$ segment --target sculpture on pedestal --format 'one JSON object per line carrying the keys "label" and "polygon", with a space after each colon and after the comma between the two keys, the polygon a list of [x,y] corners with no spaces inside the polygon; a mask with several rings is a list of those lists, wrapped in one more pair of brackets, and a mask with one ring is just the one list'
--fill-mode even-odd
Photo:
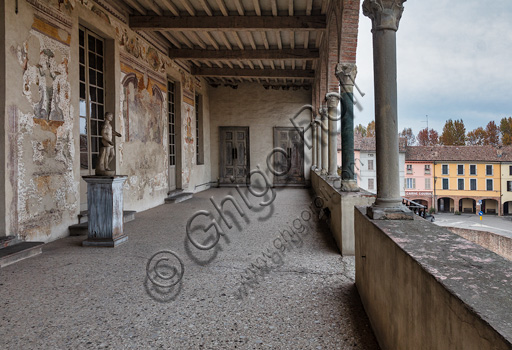
{"label": "sculpture on pedestal", "polygon": [[115,151],[114,147],[113,136],[121,137],[122,135],[114,130],[113,129],[111,123],[113,119],[113,115],[110,111],[105,114],[105,120],[103,124],[101,132],[102,140],[102,146],[100,149],[100,156],[96,166],[95,174],[98,176],[115,176],[115,170],[111,170],[109,166],[112,161],[115,157]]}

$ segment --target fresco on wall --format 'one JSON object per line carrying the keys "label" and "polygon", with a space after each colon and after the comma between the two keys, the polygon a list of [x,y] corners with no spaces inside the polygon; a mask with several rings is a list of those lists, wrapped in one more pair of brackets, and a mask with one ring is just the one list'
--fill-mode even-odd
{"label": "fresco on wall", "polygon": [[194,102],[195,96],[194,87],[195,87],[193,78],[190,76],[182,72],[181,75],[181,81],[183,92],[183,102],[191,106],[194,106]]}
{"label": "fresco on wall", "polygon": [[161,143],[163,131],[162,119],[163,111],[163,98],[162,89],[158,86],[159,84],[148,77],[125,67],[125,70],[130,70],[131,72],[125,75],[122,81],[124,94],[123,115],[126,131],[126,141],[136,141]]}
{"label": "fresco on wall", "polygon": [[50,22],[37,15],[37,10],[31,28],[28,30],[26,40],[16,45],[11,46],[10,51],[19,64],[21,79],[19,88],[26,100],[23,110],[13,105],[8,107],[9,143],[9,160],[8,164],[11,186],[14,193],[10,211],[16,213],[17,219],[11,223],[11,232],[25,239],[42,239],[52,234],[52,229],[62,224],[63,220],[73,215],[77,209],[78,187],[74,179],[73,109],[70,103],[70,86],[68,74],[70,28],[62,25],[65,21]]}
{"label": "fresco on wall", "polygon": [[167,132],[165,115],[166,93],[165,78],[155,74],[139,60],[130,59],[122,54],[121,61],[122,81],[121,101],[122,121],[121,132],[125,137],[120,146],[120,164],[123,173],[129,176],[125,186],[127,203],[145,200],[150,200],[153,196],[166,194],[168,184],[167,177],[167,162],[165,137]]}

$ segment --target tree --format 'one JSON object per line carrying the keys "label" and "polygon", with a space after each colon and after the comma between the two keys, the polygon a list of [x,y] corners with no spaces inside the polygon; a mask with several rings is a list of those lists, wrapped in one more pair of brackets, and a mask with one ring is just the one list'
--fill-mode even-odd
{"label": "tree", "polygon": [[439,142],[439,137],[437,131],[433,129],[429,129],[425,128],[418,133],[417,138],[417,139],[419,146],[434,146],[438,144]]}
{"label": "tree", "polygon": [[494,121],[491,121],[487,124],[486,129],[486,134],[485,145],[491,145],[495,147],[499,146],[500,140],[499,133],[499,129],[495,123]]}
{"label": "tree", "polygon": [[503,145],[511,145],[512,143],[512,117],[507,117],[509,118],[502,118],[500,124],[500,129],[502,136],[502,141]]}
{"label": "tree", "polygon": [[359,135],[359,137],[366,137],[367,133],[367,129],[361,124],[360,124],[355,127],[354,132],[355,135]]}
{"label": "tree", "polygon": [[464,123],[462,119],[453,121],[450,118],[445,124],[442,135],[439,139],[440,143],[444,145],[456,145],[461,146],[465,145],[466,133]]}
{"label": "tree", "polygon": [[371,121],[368,125],[366,129],[367,133],[366,132],[366,137],[375,137],[375,121]]}
{"label": "tree", "polygon": [[416,138],[411,128],[404,128],[402,132],[400,134],[399,132],[399,137],[402,137],[407,139],[407,146],[411,146],[415,144],[416,142]]}
{"label": "tree", "polygon": [[487,136],[486,132],[482,127],[478,127],[478,128],[472,131],[467,134],[467,139],[468,145],[473,145],[471,146],[480,145],[484,145]]}

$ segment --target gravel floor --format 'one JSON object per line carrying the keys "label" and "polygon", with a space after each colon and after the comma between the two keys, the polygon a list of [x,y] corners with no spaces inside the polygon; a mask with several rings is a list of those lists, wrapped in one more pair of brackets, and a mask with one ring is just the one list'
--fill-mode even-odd
{"label": "gravel floor", "polygon": [[[177,204],[168,204],[137,214],[136,220],[124,226],[130,240],[116,248],[83,248],[80,244],[86,237],[70,237],[45,245],[43,254],[7,267],[0,270],[0,349],[147,349],[379,349],[362,306],[354,282],[354,259],[341,257],[324,223],[309,215],[311,197],[307,189],[277,189],[275,199],[269,207],[258,204],[265,199],[247,195],[253,206],[250,210],[234,189],[222,188],[198,193],[190,200]],[[222,222],[224,234],[213,248],[206,250],[197,249],[186,236],[186,221],[198,210],[214,211],[210,196],[218,203],[228,195],[232,195],[246,214],[243,219],[229,202],[225,204],[226,219],[233,224],[231,230]],[[212,222],[205,216],[194,219],[191,238],[197,243],[214,245],[208,234],[200,234],[200,225]],[[172,250],[184,265],[182,271],[176,257],[162,253],[152,256],[162,250]],[[299,229],[292,235],[285,233],[295,224]]]}

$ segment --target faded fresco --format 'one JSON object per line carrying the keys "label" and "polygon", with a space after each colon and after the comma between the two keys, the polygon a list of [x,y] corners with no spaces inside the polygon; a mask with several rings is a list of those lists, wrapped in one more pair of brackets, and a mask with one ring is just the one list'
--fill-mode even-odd
{"label": "faded fresco", "polygon": [[122,81],[124,95],[123,112],[123,118],[126,130],[126,141],[136,141],[162,143],[163,126],[162,123],[163,118],[164,98],[162,91],[162,86],[149,78],[145,75],[133,72],[125,75]]}
{"label": "faded fresco", "polygon": [[122,124],[122,132],[125,141],[120,144],[121,152],[120,164],[122,173],[129,176],[125,186],[125,202],[128,208],[132,203],[151,200],[156,196],[162,196],[166,194],[168,184],[167,155],[166,150],[167,138],[166,107],[166,93],[165,78],[150,72],[151,67],[146,66],[143,62],[127,62],[131,60],[123,55],[122,60],[122,92],[121,96]]}
{"label": "faded fresco", "polygon": [[25,41],[16,46],[12,45],[9,50],[21,68],[23,85],[18,87],[28,102],[30,109],[22,111],[16,106],[10,106],[8,110],[9,126],[11,131],[9,139],[9,168],[11,185],[15,192],[11,207],[11,212],[16,212],[18,221],[11,221],[11,232],[25,239],[43,239],[51,235],[52,228],[62,223],[63,219],[74,215],[77,209],[78,187],[74,180],[73,164],[75,152],[73,134],[73,109],[70,103],[70,85],[68,76],[69,48],[70,38],[69,29],[59,23],[51,23],[35,15]]}

